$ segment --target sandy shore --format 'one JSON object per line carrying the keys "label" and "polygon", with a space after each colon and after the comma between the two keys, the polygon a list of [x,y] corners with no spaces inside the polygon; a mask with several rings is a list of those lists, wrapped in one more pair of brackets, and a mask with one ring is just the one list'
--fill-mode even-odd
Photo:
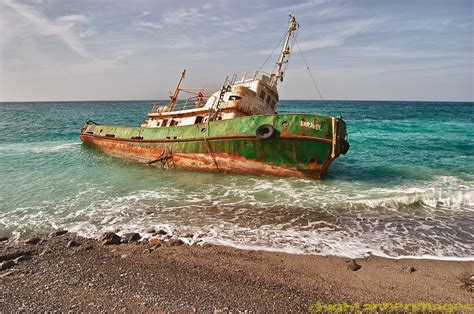
{"label": "sandy shore", "polygon": [[1,242],[0,312],[69,310],[78,311],[118,310],[123,311],[216,311],[241,310],[264,311],[307,311],[309,305],[319,301],[323,303],[354,302],[370,303],[393,302],[416,303],[421,302],[474,304],[474,299],[470,279],[474,272],[474,262],[465,262],[426,260],[393,260],[373,256],[355,261],[360,269],[340,257],[313,256],[243,250],[213,245],[184,245],[178,240],[168,240],[166,235],[160,235],[164,240],[154,240],[115,245],[103,245],[100,240],[87,239],[68,233],[63,235],[42,237],[39,243],[33,244]]}

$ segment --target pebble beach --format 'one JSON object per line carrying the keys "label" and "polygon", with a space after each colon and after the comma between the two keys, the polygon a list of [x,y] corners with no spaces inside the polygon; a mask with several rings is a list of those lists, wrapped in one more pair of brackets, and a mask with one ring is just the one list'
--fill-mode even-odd
{"label": "pebble beach", "polygon": [[66,231],[59,230],[49,234],[30,238],[19,242],[12,241],[5,237],[1,239],[0,308],[2,312],[24,311],[29,312],[58,311],[88,312],[107,311],[124,311],[154,312],[158,311],[215,312],[242,311],[262,312],[269,311],[308,311],[315,302],[326,304],[336,304],[341,302],[382,303],[449,303],[474,304],[474,263],[467,261],[451,261],[420,259],[390,259],[374,256],[354,260],[335,256],[303,255],[238,249],[198,242],[192,245],[186,244],[186,238],[194,235],[170,236],[163,230],[147,230],[142,233],[130,233],[120,236],[112,232],[105,233],[98,239],[88,239]]}

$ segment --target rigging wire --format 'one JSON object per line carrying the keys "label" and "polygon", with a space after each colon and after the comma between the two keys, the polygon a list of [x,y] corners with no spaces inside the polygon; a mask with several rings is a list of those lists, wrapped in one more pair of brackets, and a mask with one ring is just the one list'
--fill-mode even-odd
{"label": "rigging wire", "polygon": [[300,47],[297,41],[295,36],[295,42],[298,49],[301,55],[306,67],[308,71],[315,88],[320,98],[320,100],[324,102],[324,100],[319,88],[316,82],[308,65]]}
{"label": "rigging wire", "polygon": [[284,35],[280,40],[276,46],[274,48],[267,58],[258,71],[259,72],[260,72],[268,61],[273,55],[275,51],[280,45],[284,39],[286,35],[285,33]]}

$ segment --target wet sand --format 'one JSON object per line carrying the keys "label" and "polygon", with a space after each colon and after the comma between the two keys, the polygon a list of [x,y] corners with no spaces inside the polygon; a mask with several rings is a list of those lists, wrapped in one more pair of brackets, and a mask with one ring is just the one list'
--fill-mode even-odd
{"label": "wet sand", "polygon": [[185,245],[176,240],[154,240],[116,245],[104,245],[98,240],[81,238],[73,234],[68,234],[52,237],[43,236],[41,242],[33,244],[1,242],[1,255],[2,269],[0,273],[0,312],[25,311],[209,311],[249,310],[254,311],[308,311],[308,306],[318,301],[324,303],[353,302],[370,303],[393,302],[414,303],[425,302],[474,304],[473,287],[469,281],[474,272],[474,262],[402,259],[396,260],[372,256],[354,261],[362,267],[355,271],[351,267],[352,263],[341,257],[300,255],[244,250],[212,245]]}

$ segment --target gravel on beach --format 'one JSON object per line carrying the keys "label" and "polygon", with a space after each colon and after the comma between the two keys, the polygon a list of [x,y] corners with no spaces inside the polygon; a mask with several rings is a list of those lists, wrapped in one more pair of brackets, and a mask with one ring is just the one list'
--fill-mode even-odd
{"label": "gravel on beach", "polygon": [[129,234],[123,237],[121,243],[110,232],[100,240],[83,238],[71,233],[61,231],[42,237],[17,243],[7,240],[0,242],[0,262],[2,267],[0,273],[0,312],[27,311],[238,311],[308,311],[308,306],[318,301],[322,303],[355,302],[375,303],[392,302],[417,303],[421,302],[474,304],[471,279],[474,274],[474,262],[404,259],[389,259],[373,256],[355,260],[331,256],[300,255],[261,251],[245,250],[207,244],[188,245],[183,241],[158,233],[155,239],[141,239],[139,234]]}

